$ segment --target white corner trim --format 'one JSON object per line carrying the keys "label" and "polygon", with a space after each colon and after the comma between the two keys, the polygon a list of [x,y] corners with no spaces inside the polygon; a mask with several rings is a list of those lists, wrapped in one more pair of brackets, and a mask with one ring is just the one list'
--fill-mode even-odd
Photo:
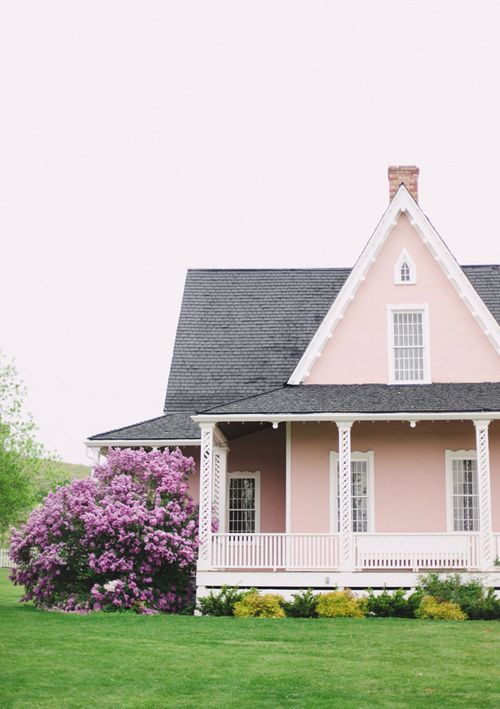
{"label": "white corner trim", "polygon": [[401,213],[406,213],[411,223],[478,323],[483,332],[491,342],[498,354],[500,354],[500,326],[493,317],[484,303],[437,232],[421,209],[403,185],[401,185],[354,266],[350,274],[298,363],[288,381],[291,386],[302,383],[310,372],[315,361],[318,352],[321,352],[327,341],[343,316],[349,304],[353,300],[360,285],[389,235],[396,224]]}
{"label": "white corner trim", "polygon": [[196,446],[201,446],[201,439],[143,439],[139,440],[129,439],[103,439],[101,440],[85,440],[84,443],[86,447],[90,449],[97,448],[104,448],[117,447],[122,448],[127,447],[149,447]]}
{"label": "white corner trim", "polygon": [[[394,283],[397,285],[413,285],[417,283],[417,275],[416,266],[409,254],[406,248],[404,248],[396,262],[394,268]],[[410,279],[405,281],[401,280],[401,267],[404,262],[406,262],[409,268],[410,274]]]}
{"label": "white corner trim", "polygon": [[447,533],[458,533],[454,531],[453,508],[453,483],[452,466],[453,460],[460,459],[468,459],[477,460],[477,454],[476,450],[457,450],[445,449],[445,475],[446,497],[446,511]]}
{"label": "white corner trim", "polygon": [[[410,304],[387,304],[387,340],[389,384],[405,385],[410,384],[428,384],[432,382],[431,373],[430,327],[429,320],[429,303],[418,304],[412,303]],[[416,381],[396,381],[395,376],[394,343],[393,314],[399,311],[411,311],[423,313],[423,330],[424,352],[424,379]]]}

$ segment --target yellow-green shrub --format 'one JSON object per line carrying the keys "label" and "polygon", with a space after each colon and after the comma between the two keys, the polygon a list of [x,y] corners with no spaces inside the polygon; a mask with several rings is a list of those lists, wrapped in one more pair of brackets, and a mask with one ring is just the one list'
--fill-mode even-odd
{"label": "yellow-green shrub", "polygon": [[250,592],[234,605],[234,615],[237,617],[253,617],[276,618],[282,618],[286,616],[282,605],[284,601],[282,596],[275,594],[260,594],[256,592]]}
{"label": "yellow-green shrub", "polygon": [[418,618],[438,620],[457,620],[462,621],[467,619],[467,615],[463,612],[457,603],[445,601],[441,601],[434,597],[428,595],[423,597],[420,605],[415,612],[415,616]]}
{"label": "yellow-green shrub", "polygon": [[361,618],[365,616],[367,602],[367,598],[356,598],[348,588],[343,591],[334,591],[319,595],[316,609],[319,617],[342,617]]}

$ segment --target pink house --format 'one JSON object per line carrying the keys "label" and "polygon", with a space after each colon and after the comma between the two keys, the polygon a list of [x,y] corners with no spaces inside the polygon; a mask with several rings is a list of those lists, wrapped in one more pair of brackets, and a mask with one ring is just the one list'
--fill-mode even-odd
{"label": "pink house", "polygon": [[227,584],[278,589],[285,593],[300,587],[414,587],[418,573],[433,570],[486,574],[491,584],[500,587],[500,343],[500,265],[460,267],[418,204],[418,167],[389,167],[390,204],[352,269],[200,270],[188,271],[163,416],[88,438],[87,445],[98,457],[111,446],[152,447],[178,446],[196,459],[198,471],[191,491],[200,502],[200,551],[197,574],[198,593]]}

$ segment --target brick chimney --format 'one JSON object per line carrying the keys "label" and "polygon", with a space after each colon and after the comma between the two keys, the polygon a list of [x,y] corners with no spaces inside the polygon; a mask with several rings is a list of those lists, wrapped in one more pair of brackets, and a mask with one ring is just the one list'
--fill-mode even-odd
{"label": "brick chimney", "polygon": [[411,196],[418,202],[418,182],[419,168],[415,166],[389,166],[388,171],[390,197],[390,201],[393,199],[401,184],[404,184]]}

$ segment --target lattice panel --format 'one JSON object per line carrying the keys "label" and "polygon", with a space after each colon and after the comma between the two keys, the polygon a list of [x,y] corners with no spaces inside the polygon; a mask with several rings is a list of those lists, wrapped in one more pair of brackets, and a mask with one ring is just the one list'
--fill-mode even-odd
{"label": "lattice panel", "polygon": [[489,421],[475,421],[476,437],[477,465],[479,500],[480,542],[480,556],[482,568],[489,568],[493,562],[493,548],[492,529],[491,506],[490,471],[489,446],[489,440],[488,431]]}
{"label": "lattice panel", "polygon": [[341,552],[343,561],[348,569],[352,561],[352,502],[351,498],[352,492],[351,467],[351,426],[338,424],[339,440],[339,489],[340,507],[339,511],[340,521],[340,532],[342,539],[342,548]]}
{"label": "lattice panel", "polygon": [[209,551],[209,533],[211,530],[212,506],[212,482],[213,448],[213,427],[201,426],[201,433],[200,481],[200,501],[199,524],[199,534],[200,544],[199,555],[201,560],[208,561]]}
{"label": "lattice panel", "polygon": [[213,493],[212,502],[214,518],[217,522],[217,529],[221,532],[222,510],[222,490],[225,466],[224,462],[226,451],[218,447],[214,447],[213,470]]}

